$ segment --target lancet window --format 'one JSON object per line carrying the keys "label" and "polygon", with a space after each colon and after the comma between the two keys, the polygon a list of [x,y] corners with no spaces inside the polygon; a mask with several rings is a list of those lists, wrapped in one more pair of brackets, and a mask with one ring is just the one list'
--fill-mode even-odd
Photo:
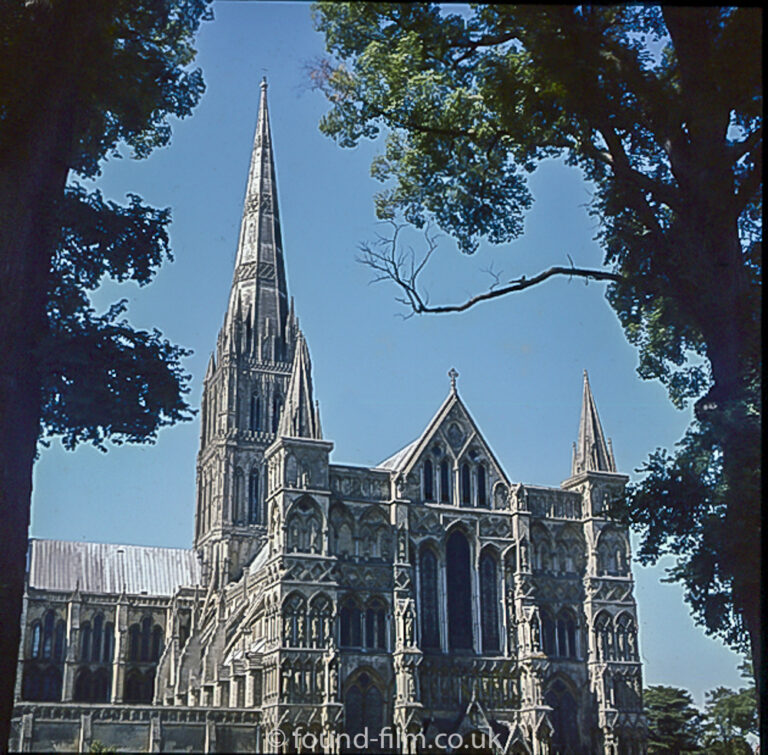
{"label": "lancet window", "polygon": [[355,600],[350,597],[343,602],[339,612],[340,632],[339,643],[341,647],[362,647],[362,614],[359,606]]}
{"label": "lancet window", "polygon": [[463,463],[461,466],[461,506],[471,506],[471,481],[470,468],[468,463]]}
{"label": "lancet window", "polygon": [[261,431],[261,399],[258,393],[254,391],[251,395],[249,413],[249,429],[252,431]]}
{"label": "lancet window", "polygon": [[499,624],[498,564],[497,558],[486,550],[480,557],[480,589],[481,611],[482,648],[484,653],[497,653],[500,649]]}
{"label": "lancet window", "polygon": [[439,471],[440,479],[440,502],[447,504],[451,502],[450,481],[450,468],[447,460],[443,459],[440,463]]}
{"label": "lancet window", "polygon": [[422,648],[431,650],[440,649],[439,620],[440,615],[438,599],[438,567],[437,558],[433,550],[427,547],[423,547],[420,554],[419,564],[421,635],[421,644]]}
{"label": "lancet window", "polygon": [[251,524],[258,524],[262,523],[260,494],[259,473],[258,468],[253,468],[250,473],[249,478],[248,503],[248,519]]}
{"label": "lancet window", "polygon": [[373,598],[367,605],[365,610],[364,633],[364,647],[373,650],[386,650],[387,645],[386,640],[386,606],[382,600],[378,598]]}
{"label": "lancet window", "polygon": [[48,610],[41,620],[34,621],[30,627],[29,661],[25,665],[22,681],[22,696],[24,700],[56,702],[61,700],[62,676],[62,666],[65,654],[66,634],[66,622],[62,619],[57,619],[56,614],[53,610]]}
{"label": "lancet window", "polygon": [[487,507],[487,493],[486,489],[487,485],[485,465],[481,463],[477,468],[477,507]]}
{"label": "lancet window", "polygon": [[422,471],[422,481],[423,497],[425,501],[434,501],[434,472],[433,465],[430,459],[426,459],[423,464]]}
{"label": "lancet window", "polygon": [[576,624],[574,617],[569,611],[561,611],[557,618],[556,627],[556,655],[565,658],[576,658],[578,655],[577,645]]}
{"label": "lancet window", "polygon": [[[384,724],[384,698],[380,690],[368,673],[362,672],[348,685],[344,697],[345,729],[350,736],[350,741],[353,741],[355,735],[367,732],[373,732],[373,737],[377,737]],[[374,740],[373,745],[374,749],[378,749]]]}
{"label": "lancet window", "polygon": [[282,400],[280,394],[276,390],[273,396],[272,407],[272,433],[276,434],[278,430],[281,409],[282,407]]}
{"label": "lancet window", "polygon": [[154,692],[155,669],[153,668],[143,672],[137,669],[132,669],[127,672],[125,678],[123,699],[125,703],[151,703]]}
{"label": "lancet window", "polygon": [[446,547],[446,573],[449,646],[453,649],[472,649],[473,645],[472,620],[472,600],[470,564],[470,547],[466,538],[460,531],[455,531],[449,536]]}
{"label": "lancet window", "polygon": [[158,625],[152,626],[152,618],[147,616],[139,623],[132,624],[129,629],[129,660],[136,662],[158,662],[163,650],[163,629]]}
{"label": "lancet window", "polygon": [[110,698],[110,674],[107,668],[101,668],[92,672],[89,668],[84,668],[79,670],[75,678],[73,693],[73,699],[77,702],[108,702]]}
{"label": "lancet window", "polygon": [[557,679],[544,696],[545,703],[552,707],[551,719],[553,727],[553,732],[551,740],[551,755],[564,755],[581,751],[581,745],[579,737],[578,712],[577,705],[573,695],[561,680]]}

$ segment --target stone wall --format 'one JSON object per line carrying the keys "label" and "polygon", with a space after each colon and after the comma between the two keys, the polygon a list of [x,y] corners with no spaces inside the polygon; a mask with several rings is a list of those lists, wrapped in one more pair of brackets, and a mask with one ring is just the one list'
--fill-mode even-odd
{"label": "stone wall", "polygon": [[14,752],[87,752],[92,745],[98,743],[118,752],[229,752],[236,753],[257,752],[261,749],[260,712],[255,710],[108,705],[41,703],[19,703],[14,710],[10,748]]}

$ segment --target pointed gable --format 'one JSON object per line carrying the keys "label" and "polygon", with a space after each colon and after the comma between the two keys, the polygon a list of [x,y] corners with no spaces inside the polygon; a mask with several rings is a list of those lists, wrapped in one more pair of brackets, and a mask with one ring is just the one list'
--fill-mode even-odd
{"label": "pointed gable", "polygon": [[[509,489],[510,483],[503,469],[459,395],[453,380],[451,391],[423,432],[418,438],[377,466],[384,469],[407,476],[418,469],[428,460],[433,467],[437,476],[440,463],[446,459],[449,463],[452,477],[455,464],[466,463],[472,467],[473,475],[480,464],[484,464],[486,480],[486,507],[497,505],[492,500],[492,492],[496,483],[502,483],[504,487],[503,497]],[[439,498],[435,491],[434,498]],[[436,476],[436,492],[438,485]]]}
{"label": "pointed gable", "polygon": [[572,476],[587,471],[610,472],[616,472],[615,462],[610,444],[606,442],[586,369],[584,375],[582,407],[577,441],[574,445],[574,451],[572,467]]}

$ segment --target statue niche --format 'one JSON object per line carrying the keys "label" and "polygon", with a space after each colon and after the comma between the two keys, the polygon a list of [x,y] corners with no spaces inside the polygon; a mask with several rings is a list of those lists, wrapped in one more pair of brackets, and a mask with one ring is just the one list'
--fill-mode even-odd
{"label": "statue niche", "polygon": [[286,520],[287,553],[296,552],[318,554],[322,553],[322,524],[323,518],[319,507],[311,497],[305,496],[292,506]]}

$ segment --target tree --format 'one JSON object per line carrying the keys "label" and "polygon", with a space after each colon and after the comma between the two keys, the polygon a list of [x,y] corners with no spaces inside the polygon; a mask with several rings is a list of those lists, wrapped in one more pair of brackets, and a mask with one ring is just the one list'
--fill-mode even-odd
{"label": "tree", "polygon": [[[640,560],[650,564],[669,552],[677,558],[669,578],[682,583],[697,622],[739,650],[751,645],[760,677],[760,334],[762,167],[761,11],[756,8],[621,7],[476,5],[463,15],[439,4],[321,3],[314,6],[316,27],[324,33],[330,57],[318,61],[310,75],[332,105],[319,127],[345,148],[386,133],[385,150],[372,163],[372,174],[385,185],[374,199],[378,217],[393,223],[395,234],[362,246],[364,262],[399,287],[400,299],[412,313],[453,312],[563,276],[608,281],[607,295],[629,339],[638,348],[640,377],[662,380],[675,407],[694,399],[695,419],[675,453],[657,449],[643,467],[644,477],[614,509],[642,532]],[[532,201],[525,179],[543,160],[559,156],[580,169],[595,191],[590,211],[598,218],[605,265],[597,270],[567,264],[504,282],[457,304],[431,304],[419,278],[436,246],[430,227],[437,226],[455,239],[461,252],[472,254],[482,239],[501,245],[523,233],[523,218]],[[399,250],[398,231],[406,224],[427,230],[427,249],[422,257]]]}
{"label": "tree", "polygon": [[[707,693],[705,705],[706,719],[704,742],[707,753],[718,755],[751,755],[753,750],[746,737],[758,734],[758,715],[755,685],[751,684],[736,691],[721,686]],[[755,675],[749,658],[739,667],[743,678],[750,679]]]}
{"label": "tree", "polygon": [[703,716],[693,705],[690,693],[683,689],[661,685],[653,685],[644,690],[644,706],[648,727],[648,755],[678,755],[682,753],[702,753],[701,742],[703,734]]}
{"label": "tree", "polygon": [[116,146],[123,141],[139,159],[170,140],[169,116],[187,117],[203,92],[202,72],[188,69],[195,53],[192,43],[200,22],[209,15],[208,0],[119,0],[98,4],[83,0],[7,0],[0,10],[0,292],[0,507],[4,535],[0,558],[0,723],[0,749],[6,747],[12,710],[27,543],[33,461],[39,436],[61,435],[67,448],[87,440],[103,448],[105,441],[151,442],[161,427],[191,416],[184,395],[188,378],[178,361],[188,352],[163,340],[159,332],[136,331],[121,317],[126,305],[121,301],[99,316],[87,296],[105,275],[145,285],[170,251],[167,229],[171,213],[149,207],[133,194],[123,207],[69,180],[71,175],[93,179],[105,157],[119,157]]}

